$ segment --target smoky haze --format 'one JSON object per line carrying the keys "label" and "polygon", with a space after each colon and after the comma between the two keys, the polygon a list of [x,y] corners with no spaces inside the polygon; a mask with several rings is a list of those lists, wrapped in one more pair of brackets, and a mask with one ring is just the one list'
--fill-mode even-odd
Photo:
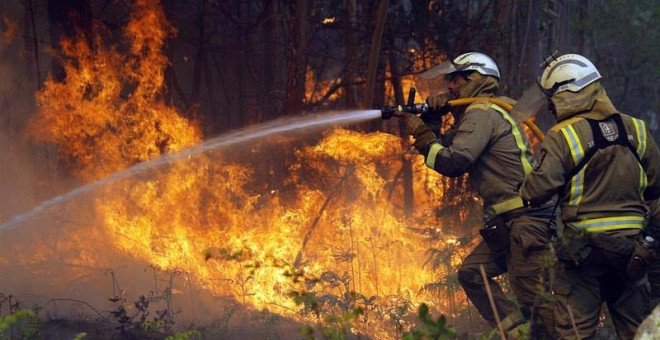
{"label": "smoky haze", "polygon": [[[231,294],[222,295],[204,288],[194,273],[186,269],[159,270],[157,264],[118,248],[116,243],[109,240],[119,240],[137,248],[147,239],[145,253],[162,253],[163,257],[168,257],[165,243],[180,241],[181,237],[168,234],[171,227],[166,220],[158,220],[160,231],[143,230],[145,237],[140,232],[133,234],[110,228],[98,206],[107,206],[114,210],[128,209],[121,214],[127,218],[123,223],[138,223],[144,216],[148,216],[162,204],[172,204],[172,210],[186,202],[168,202],[164,196],[161,203],[157,198],[142,206],[133,201],[141,198],[132,196],[136,188],[153,186],[164,195],[174,185],[184,186],[185,177],[194,175],[202,164],[222,164],[218,168],[241,165],[256,172],[246,187],[251,197],[258,197],[256,205],[268,207],[271,200],[293,199],[292,187],[285,184],[291,162],[296,162],[295,151],[316,144],[323,135],[316,128],[304,133],[300,131],[269,134],[266,129],[256,126],[236,133],[214,138],[202,145],[219,145],[188,157],[174,157],[171,162],[162,162],[155,166],[143,166],[125,176],[51,205],[33,217],[7,230],[0,231],[0,270],[4,277],[0,282],[0,293],[12,294],[26,307],[35,304],[43,307],[49,317],[95,320],[106,318],[123,303],[130,306],[142,296],[159,299],[153,302],[151,312],[168,307],[177,312],[176,319],[178,325],[217,318],[240,304]],[[204,232],[206,226],[204,213],[208,206],[215,204],[212,197],[205,199],[193,195],[199,210],[189,210],[185,228]],[[193,246],[188,252],[193,257],[202,259],[205,248]],[[283,325],[292,329],[292,336],[300,325],[290,320]],[[232,288],[231,277],[217,276],[216,281],[228,280],[226,286]],[[218,181],[211,181],[207,184],[211,189],[224,184]],[[360,194],[348,188],[344,195],[352,197]],[[237,329],[234,334],[249,334],[250,329]],[[233,197],[239,207],[249,202],[240,202],[241,197]],[[163,299],[168,289],[172,291],[170,301]],[[223,242],[231,243],[234,236],[227,235]],[[313,182],[314,178],[305,178],[301,182]],[[222,261],[215,259],[210,261],[209,266]],[[248,138],[252,132],[261,138]],[[29,177],[30,173],[26,171],[20,175]],[[310,243],[318,242],[315,235]],[[249,233],[249,222],[244,230]],[[242,143],[232,143],[236,138]],[[173,176],[181,176],[181,182]],[[301,118],[302,123],[310,120]],[[307,256],[313,257],[311,250]]]}
{"label": "smoky haze", "polygon": [[[33,96],[36,89],[36,83],[27,69],[33,65],[28,59],[19,43],[23,41],[15,36],[7,36],[1,33],[0,38],[0,110],[2,110],[2,118],[0,125],[0,221],[5,221],[14,215],[25,211],[34,204],[35,182],[39,180],[34,170],[40,162],[39,156],[30,149],[23,134],[23,129],[28,119],[35,109]],[[13,6],[4,3],[0,10],[0,14],[15,18],[19,6]],[[0,33],[8,30],[8,25],[0,24]]]}
{"label": "smoky haze", "polygon": [[[217,296],[200,286],[190,272],[175,269],[167,271],[158,270],[153,263],[116,249],[108,239],[131,237],[106,230],[95,206],[108,191],[123,190],[154,179],[155,171],[145,171],[119,183],[87,192],[71,200],[55,204],[33,218],[9,230],[0,231],[0,295],[14,297],[23,309],[36,305],[40,306],[48,318],[65,318],[95,320],[111,318],[109,312],[124,304],[130,307],[141,295],[158,301],[152,301],[151,312],[168,308],[175,314],[177,323],[183,326],[195,321],[204,321],[221,316],[236,303],[233,296]],[[24,131],[37,110],[34,96],[38,89],[38,83],[44,80],[51,59],[42,53],[37,65],[28,26],[23,22],[26,12],[25,5],[18,1],[3,1],[0,5],[0,16],[8,18],[20,29],[16,36],[0,35],[0,108],[3,112],[0,122],[0,224],[31,211],[42,202],[74,189],[82,184],[67,176],[62,163],[58,163],[56,149],[52,146],[34,145]],[[47,21],[37,16],[39,36],[47,40]],[[246,155],[250,153],[251,146],[245,144],[238,148]],[[38,15],[44,12],[45,3],[37,1]],[[0,33],[8,32],[8,26],[0,21]],[[39,40],[40,48],[46,48],[50,42]],[[191,251],[202,258],[203,248]],[[129,214],[134,219],[139,211]]]}

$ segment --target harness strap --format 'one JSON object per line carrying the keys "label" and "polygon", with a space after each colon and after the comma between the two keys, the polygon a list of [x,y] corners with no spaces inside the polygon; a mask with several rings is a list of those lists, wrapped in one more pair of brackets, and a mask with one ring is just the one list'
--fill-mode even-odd
{"label": "harness strap", "polygon": [[[604,149],[613,145],[619,145],[627,147],[632,153],[640,164],[641,164],[640,156],[627,138],[627,133],[620,114],[615,114],[609,118],[602,120],[597,120],[585,118],[589,124],[594,138],[594,146],[588,150],[584,156],[576,166],[569,174],[568,178],[572,178],[578,174],[582,170],[595,154],[599,150]],[[617,126],[618,134],[615,138],[603,135],[612,126],[607,123],[611,118]],[[615,133],[612,130],[612,135]]]}

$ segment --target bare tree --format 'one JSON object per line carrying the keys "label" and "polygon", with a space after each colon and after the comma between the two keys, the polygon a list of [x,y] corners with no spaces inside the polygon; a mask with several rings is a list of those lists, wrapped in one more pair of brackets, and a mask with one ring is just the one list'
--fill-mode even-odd
{"label": "bare tree", "polygon": [[356,0],[346,0],[347,26],[346,30],[345,51],[345,70],[344,81],[346,82],[345,101],[345,108],[354,108],[358,106],[357,90],[357,86],[352,84],[356,77],[357,45],[357,5]]}
{"label": "bare tree", "polygon": [[289,41],[288,50],[287,81],[285,91],[284,113],[288,115],[302,112],[305,92],[305,83],[307,63],[307,38],[309,15],[308,0],[296,0],[295,5],[292,6],[292,17],[290,20],[290,33],[292,38]]}
{"label": "bare tree", "polygon": [[364,108],[368,108],[373,105],[374,91],[378,69],[380,49],[382,37],[384,30],[387,17],[387,9],[389,0],[379,0],[375,16],[375,25],[371,41],[371,45],[368,60],[366,83],[362,106]]}

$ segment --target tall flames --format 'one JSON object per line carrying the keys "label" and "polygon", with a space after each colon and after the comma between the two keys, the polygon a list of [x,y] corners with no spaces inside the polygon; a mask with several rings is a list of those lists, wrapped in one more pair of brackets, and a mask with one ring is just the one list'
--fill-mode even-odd
{"label": "tall flames", "polygon": [[[421,288],[450,274],[448,269],[437,271],[424,267],[427,249],[457,248],[456,236],[430,237],[442,227],[441,215],[434,209],[443,196],[441,177],[425,168],[421,157],[410,154],[399,137],[383,133],[363,133],[334,128],[310,142],[278,135],[251,144],[227,148],[179,160],[103,187],[94,195],[92,211],[72,218],[94,226],[85,229],[73,228],[56,248],[60,257],[77,253],[64,261],[72,265],[102,267],[114,262],[98,255],[100,244],[122,257],[143,262],[165,271],[177,270],[189,274],[191,283],[218,296],[230,296],[249,309],[265,309],[297,319],[300,314],[291,292],[314,292],[330,308],[342,308],[330,298],[363,297],[360,304],[380,313],[381,321],[392,318],[392,310],[403,305],[412,306],[429,299],[442,312],[451,314],[449,303]],[[164,40],[175,31],[164,17],[157,0],[134,1],[134,11],[124,33],[129,45],[122,54],[117,47],[107,48],[100,37],[95,38],[91,47],[83,38],[62,43],[66,80],[49,79],[37,96],[41,111],[31,124],[32,135],[39,140],[57,144],[62,159],[68,161],[79,177],[90,182],[139,162],[201,142],[200,128],[163,101],[163,71],[167,61],[162,52]],[[402,158],[414,160],[415,215],[403,216],[401,180]],[[387,329],[374,318],[359,331],[382,337],[391,337],[394,328]],[[36,252],[19,260],[24,263],[47,261],[48,254]],[[459,261],[458,253],[449,254],[448,267]],[[57,227],[65,230],[70,218]],[[465,299],[459,294],[452,299]]]}
{"label": "tall flames", "polygon": [[38,140],[56,143],[63,159],[71,162],[76,174],[88,180],[101,178],[137,162],[146,160],[158,155],[196,144],[201,140],[201,132],[197,125],[182,117],[175,108],[165,104],[163,98],[165,65],[169,62],[162,52],[165,39],[175,32],[161,10],[154,10],[158,5],[157,1],[139,0],[134,3],[134,10],[123,35],[129,44],[124,52],[115,47],[106,47],[101,35],[95,36],[91,44],[84,38],[72,40],[66,39],[61,42],[62,54],[59,58],[66,72],[64,81],[49,78],[45,83],[44,89],[36,95],[40,109],[38,117],[31,126],[31,134]]}

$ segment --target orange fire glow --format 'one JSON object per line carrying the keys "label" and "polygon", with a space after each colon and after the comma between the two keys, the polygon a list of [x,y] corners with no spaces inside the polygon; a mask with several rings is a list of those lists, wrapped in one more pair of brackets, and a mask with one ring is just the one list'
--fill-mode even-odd
{"label": "orange fire glow", "polygon": [[15,22],[3,16],[3,22],[5,27],[4,31],[0,31],[0,48],[12,42],[17,36],[19,31],[18,27],[18,23]]}
{"label": "orange fire glow", "polygon": [[83,39],[61,41],[62,59],[67,78],[61,82],[50,78],[44,83],[44,90],[37,93],[37,101],[40,107],[38,118],[33,121],[30,132],[35,139],[57,144],[63,159],[71,162],[76,174],[88,180],[101,178],[137,162],[146,160],[158,155],[198,143],[202,139],[199,127],[181,116],[173,107],[166,105],[162,98],[165,66],[168,62],[162,51],[165,40],[174,31],[162,12],[152,10],[155,1],[139,0],[135,4],[130,22],[123,33],[130,44],[130,53],[122,54],[114,47],[106,47],[100,35],[96,36],[92,47]]}
{"label": "orange fire glow", "polygon": [[[393,329],[384,325],[389,314],[383,310],[389,305],[406,303],[412,306],[431,300],[433,306],[450,316],[456,304],[421,289],[427,284],[450,274],[448,270],[433,271],[424,265],[428,250],[463,247],[454,234],[432,239],[426,229],[437,233],[445,230],[443,216],[435,210],[443,198],[443,178],[424,166],[422,156],[409,154],[398,136],[382,133],[362,133],[334,128],[324,134],[318,142],[294,147],[278,185],[268,184],[268,170],[227,153],[215,152],[179,160],[162,169],[152,169],[148,175],[129,178],[102,188],[94,201],[95,230],[69,236],[70,246],[83,249],[71,263],[78,265],[101,265],[93,254],[94,244],[108,245],[121,254],[166,270],[180,270],[190,274],[195,284],[218,296],[231,296],[248,308],[265,309],[293,318],[301,317],[290,294],[292,290],[303,289],[340,297],[352,291],[366,298],[361,303],[381,312],[381,318],[372,318],[357,331],[379,338],[393,338]],[[166,20],[157,0],[135,1],[131,20],[124,33],[131,46],[127,55],[106,46],[100,37],[95,39],[93,49],[83,39],[63,42],[65,81],[48,80],[37,98],[41,109],[31,128],[35,139],[57,144],[63,160],[68,161],[79,177],[88,181],[102,178],[136,163],[199,143],[202,137],[197,123],[188,120],[163,101],[163,71],[168,62],[162,53],[164,40],[175,31]],[[404,217],[402,206],[403,189],[398,173],[403,165],[402,155],[413,163],[413,188],[416,206],[414,216]],[[315,286],[303,286],[291,278],[291,272],[297,270],[319,280]],[[461,259],[458,252],[450,255],[449,265],[455,265]],[[258,160],[269,151],[256,149],[250,153]],[[45,260],[46,255],[36,254],[25,262]],[[452,299],[466,300],[459,291]]]}

